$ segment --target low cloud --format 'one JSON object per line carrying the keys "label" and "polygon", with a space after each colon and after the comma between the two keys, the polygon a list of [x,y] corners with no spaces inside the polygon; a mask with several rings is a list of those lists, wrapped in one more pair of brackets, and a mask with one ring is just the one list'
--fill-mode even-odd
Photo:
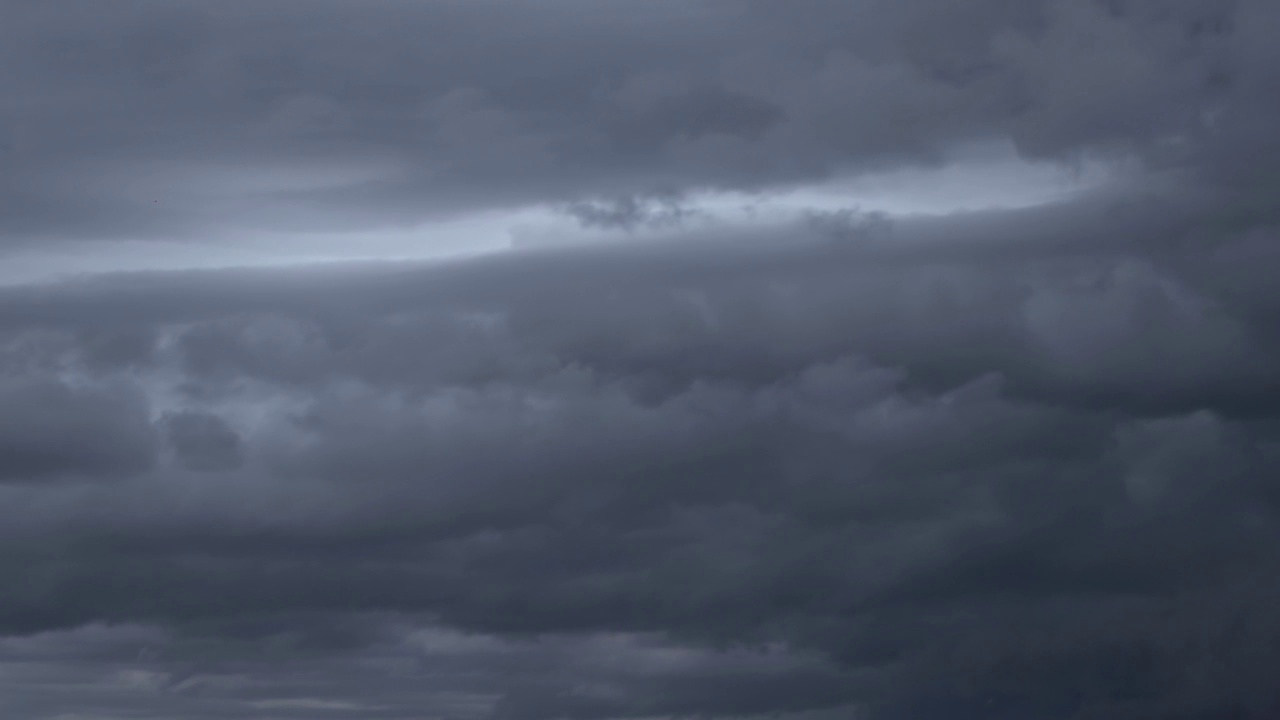
{"label": "low cloud", "polygon": [[[1264,2],[980,2],[962,12],[944,3],[723,2],[601,4],[555,0],[535,10],[489,2],[307,4],[277,0],[258,6],[144,2],[118,14],[75,3],[9,3],[0,13],[3,89],[0,260],[128,239],[229,248],[241,232],[354,234],[526,209],[578,221],[582,241],[430,263],[398,260],[197,271],[102,273],[0,288],[0,705],[5,717],[598,719],[707,718],[1269,718],[1277,712],[1280,491],[1280,293],[1275,289],[1277,216],[1267,194],[1276,166],[1273,6]],[[791,213],[716,215],[715,198],[813,198],[875,172],[960,172],[962,151],[990,142],[1016,146],[1021,159],[1124,169],[1069,193],[952,212],[877,214],[853,195]]]}

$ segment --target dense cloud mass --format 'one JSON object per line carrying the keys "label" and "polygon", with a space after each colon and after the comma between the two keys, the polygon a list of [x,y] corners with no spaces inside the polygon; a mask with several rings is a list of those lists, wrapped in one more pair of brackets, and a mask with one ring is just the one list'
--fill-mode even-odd
{"label": "dense cloud mass", "polygon": [[[0,5],[0,265],[54,270],[0,285],[0,716],[17,719],[720,720],[1266,720],[1280,710],[1280,133],[1280,5],[1272,0],[707,0],[165,1],[11,0]],[[293,244],[267,261],[148,265],[148,252],[227,254],[255,232],[355,248],[397,232],[407,250],[322,264]],[[423,261],[445,232],[481,232],[478,217],[507,233],[502,250]],[[1074,181],[1027,201],[1007,168],[1045,168]],[[918,197],[987,197],[939,211]],[[872,207],[870,189],[892,187],[898,206]],[[520,213],[539,213],[546,226],[500,225]]]}

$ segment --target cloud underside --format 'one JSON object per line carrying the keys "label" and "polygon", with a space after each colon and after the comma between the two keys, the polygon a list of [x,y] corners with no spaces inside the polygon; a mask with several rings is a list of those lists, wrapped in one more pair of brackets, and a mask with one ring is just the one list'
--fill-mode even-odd
{"label": "cloud underside", "polygon": [[[459,261],[102,275],[0,290],[0,714],[15,718],[493,718],[509,720],[780,717],[795,720],[958,718],[1267,718],[1279,712],[1280,490],[1280,222],[1271,199],[1280,175],[1276,10],[1270,2],[981,2],[963,11],[940,3],[542,2],[537,9],[476,2],[218,4],[140,2],[128,14],[77,3],[9,3],[0,18],[0,255],[140,238],[217,243],[246,231],[353,233],[538,205],[592,230],[625,230],[616,242],[520,249]],[[907,218],[828,208],[756,225],[706,222],[698,193],[766,193],[904,167],[944,167],[968,147],[1008,141],[1027,160],[1108,163],[1120,180],[1037,206]]]}
{"label": "cloud underside", "polygon": [[[1171,713],[1178,707],[1267,707],[1279,628],[1273,618],[1277,492],[1275,292],[1269,282],[1245,283],[1274,232],[1201,232],[1186,255],[1111,236],[1105,219],[1074,231],[1105,235],[1083,249],[1054,242],[1055,232],[1020,232],[1014,246],[992,246],[998,232],[947,236],[935,226],[900,225],[891,240],[849,245],[800,223],[789,235],[522,253],[444,265],[117,276],[4,295],[4,421],[0,428],[6,578],[0,621],[23,673],[83,673],[84,703],[240,717],[309,717],[323,701],[330,716],[409,717],[419,706],[457,717],[665,717],[690,713],[877,712],[873,717],[913,717],[934,707],[986,718],[992,713]],[[37,682],[14,694],[34,716],[67,700]],[[1050,226],[1000,212],[971,222]],[[86,643],[104,658],[78,662]]]}
{"label": "cloud underside", "polygon": [[658,2],[589,8],[579,0],[558,0],[527,8],[492,2],[354,3],[273,0],[254,10],[199,2],[148,0],[127,13],[76,3],[13,3],[4,10],[5,112],[0,117],[5,174],[0,177],[0,228],[6,244],[30,245],[70,240],[232,238],[245,232],[392,229],[480,210],[544,203],[578,205],[596,198],[666,197],[697,189],[757,191],[875,169],[942,163],[958,144],[1012,140],[1025,157],[1073,160],[1088,152],[1135,158],[1164,168],[1190,168],[1220,184],[1275,190],[1276,143],[1270,121],[1276,111],[1275,12],[1265,0],[1057,3],[986,0],[962,10],[942,1],[841,3],[809,0],[780,9],[767,2]]}

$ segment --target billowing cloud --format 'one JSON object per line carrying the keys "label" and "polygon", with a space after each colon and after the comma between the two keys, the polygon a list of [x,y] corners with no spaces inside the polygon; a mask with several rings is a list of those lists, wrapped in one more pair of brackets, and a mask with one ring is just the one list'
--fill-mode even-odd
{"label": "billowing cloud", "polygon": [[[1130,154],[1257,186],[1275,172],[1262,117],[1274,112],[1273,46],[1266,31],[1276,20],[1266,1],[1012,3],[994,0],[960,11],[945,3],[807,3],[782,10],[769,3],[659,2],[605,10],[566,0],[523,9],[490,2],[315,4],[273,0],[252,10],[198,2],[144,2],[123,13],[76,2],[11,4],[6,10],[6,113],[5,233],[11,241],[36,238],[194,237],[259,228],[392,227],[475,208],[698,188],[763,189],[891,163],[935,163],[958,141],[1011,138],[1028,154],[1069,158],[1088,151]],[[1261,157],[1241,148],[1242,141],[1267,152]]]}
{"label": "billowing cloud", "polygon": [[[0,287],[0,713],[12,718],[342,718],[561,719],[1269,718],[1279,711],[1280,602],[1280,350],[1274,121],[1279,120],[1273,7],[1263,0],[1124,2],[797,2],[299,3],[13,3],[0,10],[1,257],[85,274]],[[514,248],[443,261],[356,247],[388,233],[437,247],[504,227]],[[199,247],[206,257],[186,269],[84,261],[138,252],[137,245]],[[268,267],[193,269],[246,249],[246,237],[287,239]],[[344,246],[361,262],[304,263]],[[1049,166],[1061,174],[1036,189],[1016,187]]]}

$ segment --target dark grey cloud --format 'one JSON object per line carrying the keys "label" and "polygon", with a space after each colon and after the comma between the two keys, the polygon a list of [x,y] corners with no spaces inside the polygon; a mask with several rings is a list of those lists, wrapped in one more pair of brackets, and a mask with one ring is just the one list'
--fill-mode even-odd
{"label": "dark grey cloud", "polygon": [[[140,623],[172,634],[172,657],[111,660],[153,690],[130,690],[156,712],[305,715],[331,701],[334,714],[404,716],[424,702],[460,717],[647,717],[761,711],[913,718],[941,707],[973,717],[1177,716],[1176,711],[1264,713],[1270,702],[1277,496],[1276,361],[1270,285],[1230,285],[1255,234],[1214,226],[1190,246],[1154,252],[1143,231],[1160,230],[1171,207],[1132,209],[1128,222],[1090,207],[1062,208],[899,223],[893,236],[836,245],[804,219],[777,235],[531,252],[425,267],[128,275],[10,292],[5,297],[6,357],[98,383],[128,376],[145,386],[172,453],[114,485],[76,486],[44,504],[38,487],[15,487],[12,508],[32,508],[10,531],[12,577],[33,590],[10,594],[1,617],[8,633],[69,632],[88,623]],[[670,668],[603,678],[537,644],[536,638],[656,637],[670,644]],[[468,679],[426,671],[420,659],[378,659],[399,626],[475,633],[493,645]],[[248,672],[253,687],[215,679],[269,650],[299,672],[342,674],[345,680],[327,687],[295,683],[290,670]],[[95,349],[117,341],[107,329],[87,341],[85,327],[113,328],[122,338],[151,338],[127,363],[104,363]],[[770,648],[756,670],[735,665],[734,653]],[[541,671],[503,670],[528,651]],[[711,677],[678,659],[694,652]],[[53,576],[43,547],[59,548]]]}
{"label": "dark grey cloud", "polygon": [[145,410],[145,401],[139,393],[95,387],[77,388],[50,378],[6,379],[0,394],[5,410],[0,426],[0,482],[39,482],[53,479],[109,476],[146,470],[153,459],[155,442]]}
{"label": "dark grey cloud", "polygon": [[233,469],[240,463],[241,441],[236,431],[216,414],[186,411],[168,414],[164,419],[164,425],[168,435],[168,439],[175,454],[188,469],[209,471]]}
{"label": "dark grey cloud", "polygon": [[1267,129],[1275,115],[1274,11],[1265,0],[1030,3],[989,0],[961,10],[936,2],[846,4],[817,0],[781,10],[770,3],[652,2],[621,8],[592,8],[567,0],[525,7],[489,2],[307,3],[273,0],[250,9],[204,2],[142,2],[122,11],[68,0],[6,5],[3,133],[6,170],[0,185],[8,241],[67,238],[203,237],[252,228],[326,230],[397,226],[470,209],[707,188],[760,189],[895,163],[937,163],[961,141],[1010,138],[1027,154],[1068,159],[1089,151],[1132,155],[1246,189],[1273,188],[1277,151]]}
{"label": "dark grey cloud", "polygon": [[618,229],[630,232],[642,228],[663,230],[678,226],[699,216],[699,212],[683,204],[681,197],[670,194],[656,194],[656,196],[628,196],[607,200],[593,200],[573,202],[564,211],[586,228]]}
{"label": "dark grey cloud", "polygon": [[851,208],[846,208],[836,211],[811,211],[805,216],[811,228],[837,242],[859,242],[871,240],[883,240],[886,235],[892,232],[893,222],[885,213],[877,211],[865,212]]}
{"label": "dark grey cloud", "polygon": [[[0,226],[6,258],[69,239],[180,238],[217,245],[252,227],[341,233],[538,203],[589,228],[626,231],[606,243],[513,250],[464,260],[110,274],[0,289],[0,713],[13,718],[659,718],[1269,718],[1279,711],[1280,359],[1276,178],[1276,9],[1264,0],[1129,2],[717,2],[275,2],[253,4],[13,2],[0,9]],[[1023,157],[1120,167],[1109,182],[1039,205],[913,217],[826,206],[725,221],[698,203],[708,190],[780,194],[825,178],[914,165],[941,168],[981,141],[1011,141]]]}

